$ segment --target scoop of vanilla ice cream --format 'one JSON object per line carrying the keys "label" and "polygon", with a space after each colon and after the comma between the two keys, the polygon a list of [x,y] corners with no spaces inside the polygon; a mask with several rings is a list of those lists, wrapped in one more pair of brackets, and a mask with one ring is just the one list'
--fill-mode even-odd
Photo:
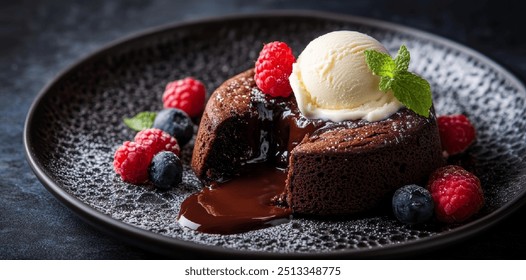
{"label": "scoop of vanilla ice cream", "polygon": [[362,33],[351,31],[334,31],[321,36],[310,42],[293,65],[293,70],[289,79],[301,113],[309,118],[324,119],[334,121],[365,119],[369,121],[375,121],[387,118],[400,109],[402,105],[391,92],[383,92],[379,90],[379,77],[372,74],[366,63],[364,51],[370,49],[386,53],[385,47],[375,39]]}

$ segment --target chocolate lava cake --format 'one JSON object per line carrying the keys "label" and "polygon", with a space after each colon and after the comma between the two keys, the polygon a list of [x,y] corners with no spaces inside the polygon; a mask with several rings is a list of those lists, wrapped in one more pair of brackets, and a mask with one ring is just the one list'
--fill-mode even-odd
{"label": "chocolate lava cake", "polygon": [[287,173],[286,188],[283,198],[286,205],[295,213],[325,216],[352,214],[375,208],[401,186],[413,183],[425,183],[429,174],[444,163],[435,116],[432,109],[429,119],[403,108],[385,120],[370,122],[363,120],[336,122],[308,119],[301,115],[293,95],[287,98],[270,98],[259,90],[254,81],[253,68],[235,76],[223,83],[210,97],[201,120],[193,152],[192,167],[198,177],[206,184],[228,180],[242,172],[245,165],[263,162],[285,169]]}

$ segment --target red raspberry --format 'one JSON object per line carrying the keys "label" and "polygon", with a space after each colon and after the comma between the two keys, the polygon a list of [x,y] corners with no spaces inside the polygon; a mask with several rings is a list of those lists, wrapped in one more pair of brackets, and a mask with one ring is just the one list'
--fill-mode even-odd
{"label": "red raspberry", "polygon": [[479,180],[475,175],[456,165],[449,165],[437,169],[431,176],[428,183],[428,188],[433,198],[435,205],[435,213],[438,220],[448,223],[456,223],[465,221],[480,210],[484,203],[483,192]]}
{"label": "red raspberry", "polygon": [[475,140],[475,130],[473,126],[467,117],[463,115],[449,115],[445,116],[439,116],[437,119],[438,126],[442,145],[442,149],[449,155],[459,154],[466,150]]}
{"label": "red raspberry", "polygon": [[180,148],[177,142],[177,140],[168,133],[160,129],[156,128],[149,128],[141,131],[137,133],[134,139],[135,142],[143,146],[147,149],[154,155],[162,151],[170,151],[180,157]]}
{"label": "red raspberry", "polygon": [[295,61],[295,58],[291,49],[286,43],[276,41],[271,43],[265,44],[259,55],[255,65],[255,80],[258,87],[265,93],[275,97],[281,96],[284,97],[288,97],[292,91],[289,81],[289,77],[292,72],[292,65]]}
{"label": "red raspberry", "polygon": [[148,168],[153,157],[153,154],[140,144],[134,142],[126,141],[115,152],[113,165],[115,172],[120,175],[123,181],[135,184],[142,184],[148,180]]}
{"label": "red raspberry", "polygon": [[204,85],[199,81],[190,77],[185,78],[185,79],[173,81],[167,84],[162,99],[164,108],[174,108],[182,110],[191,117],[198,117],[201,113],[204,107],[206,90]]}

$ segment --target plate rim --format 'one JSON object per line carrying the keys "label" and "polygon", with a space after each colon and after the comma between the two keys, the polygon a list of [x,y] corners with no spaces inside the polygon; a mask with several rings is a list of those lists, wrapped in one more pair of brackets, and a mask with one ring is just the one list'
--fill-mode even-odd
{"label": "plate rim", "polygon": [[34,117],[42,101],[63,78],[83,65],[127,44],[176,29],[183,29],[188,27],[228,21],[276,18],[303,18],[338,21],[369,26],[386,30],[405,33],[436,42],[474,57],[494,69],[522,92],[526,92],[525,84],[511,71],[478,51],[447,38],[418,29],[395,23],[360,16],[308,10],[269,10],[271,11],[239,13],[179,21],[143,29],[121,37],[106,44],[87,54],[62,70],[41,89],[32,102],[24,122],[23,141],[26,159],[38,179],[48,191],[84,221],[115,238],[120,238],[130,244],[148,251],[170,256],[182,249],[212,257],[290,258],[326,258],[357,257],[364,258],[405,256],[450,245],[486,230],[507,217],[526,203],[526,190],[522,190],[516,197],[494,211],[480,218],[445,232],[421,239],[380,246],[371,248],[316,252],[273,252],[244,250],[208,245],[166,236],[143,229],[113,218],[93,208],[67,192],[56,182],[37,159],[31,139],[31,133]]}

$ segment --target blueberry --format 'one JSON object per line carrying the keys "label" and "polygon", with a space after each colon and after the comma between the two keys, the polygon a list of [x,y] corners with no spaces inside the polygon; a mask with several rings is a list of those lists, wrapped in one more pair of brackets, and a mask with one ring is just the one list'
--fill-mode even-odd
{"label": "blueberry", "polygon": [[415,224],[424,222],[430,219],[434,213],[434,206],[432,196],[428,190],[420,186],[414,184],[405,186],[395,191],[392,200],[392,206],[395,217],[400,221],[407,224]]}
{"label": "blueberry", "polygon": [[181,148],[190,141],[193,135],[193,125],[192,121],[188,115],[183,111],[178,109],[172,108],[167,108],[169,109],[164,109],[157,113],[156,117],[153,124],[153,128],[158,128],[167,132],[171,135],[177,139],[178,143]]}
{"label": "blueberry", "polygon": [[182,182],[183,167],[181,161],[177,155],[172,152],[168,151],[163,151],[156,154],[153,158],[151,163],[149,167],[149,178],[156,188],[163,190],[166,190],[176,186]]}

